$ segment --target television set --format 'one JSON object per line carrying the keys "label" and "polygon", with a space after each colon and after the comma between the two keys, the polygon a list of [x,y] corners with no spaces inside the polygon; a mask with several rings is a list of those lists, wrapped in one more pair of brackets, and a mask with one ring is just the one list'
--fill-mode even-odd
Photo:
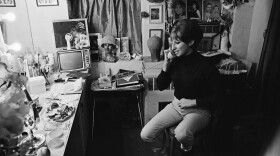
{"label": "television set", "polygon": [[[87,42],[90,43],[89,36],[87,20],[86,18],[82,18],[78,19],[73,19],[55,20],[53,22],[53,27],[55,43],[56,49],[77,49],[75,46],[76,43],[75,42],[79,35],[79,34],[83,34],[87,38]],[[66,39],[66,33],[70,38],[70,47],[72,48],[68,48],[68,47]]]}
{"label": "television set", "polygon": [[82,49],[78,50],[74,49],[72,50],[58,50],[57,53],[57,57],[58,67],[60,72],[73,72],[85,70],[89,69],[91,67],[90,54],[90,50],[88,49]]}

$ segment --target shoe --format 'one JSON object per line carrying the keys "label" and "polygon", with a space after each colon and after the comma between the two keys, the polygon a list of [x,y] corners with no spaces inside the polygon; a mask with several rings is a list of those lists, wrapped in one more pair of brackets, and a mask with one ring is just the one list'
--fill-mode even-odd
{"label": "shoe", "polygon": [[153,149],[154,156],[168,156],[168,154],[165,149]]}
{"label": "shoe", "polygon": [[192,147],[192,145],[188,146],[187,147],[182,144],[181,144],[180,148],[184,151],[187,152],[191,151]]}
{"label": "shoe", "polygon": [[168,154],[166,150],[167,149],[163,149],[159,152],[160,154],[160,156],[168,156]]}

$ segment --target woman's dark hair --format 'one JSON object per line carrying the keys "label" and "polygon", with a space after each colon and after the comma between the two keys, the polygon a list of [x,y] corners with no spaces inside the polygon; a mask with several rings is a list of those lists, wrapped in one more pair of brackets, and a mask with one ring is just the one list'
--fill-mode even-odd
{"label": "woman's dark hair", "polygon": [[197,10],[201,9],[200,8],[199,4],[197,2],[193,2],[191,6],[193,6],[195,4]]}
{"label": "woman's dark hair", "polygon": [[187,44],[191,41],[194,40],[194,44],[190,46],[192,49],[196,50],[203,36],[203,32],[199,25],[198,24],[196,20],[184,19],[175,23],[173,27],[172,26],[171,35],[171,39],[179,40]]}
{"label": "woman's dark hair", "polygon": [[177,1],[175,1],[172,6],[173,10],[174,9],[178,6],[180,6],[183,10],[183,14],[187,13],[186,12],[186,8],[185,10],[186,6],[186,5],[183,1],[179,0]]}

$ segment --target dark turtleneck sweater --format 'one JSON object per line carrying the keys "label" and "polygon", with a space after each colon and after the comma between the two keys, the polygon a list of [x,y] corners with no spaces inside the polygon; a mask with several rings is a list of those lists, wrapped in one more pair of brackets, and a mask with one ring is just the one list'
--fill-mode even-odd
{"label": "dark turtleneck sweater", "polygon": [[197,104],[193,107],[212,111],[215,107],[218,101],[219,97],[220,86],[219,73],[216,67],[203,56],[196,52],[192,52],[191,54],[185,56],[177,57],[173,59],[167,72],[161,71],[157,79],[157,85],[159,90],[163,90],[167,88],[172,81],[174,85],[174,96],[179,100],[183,98],[188,99],[196,99]]}

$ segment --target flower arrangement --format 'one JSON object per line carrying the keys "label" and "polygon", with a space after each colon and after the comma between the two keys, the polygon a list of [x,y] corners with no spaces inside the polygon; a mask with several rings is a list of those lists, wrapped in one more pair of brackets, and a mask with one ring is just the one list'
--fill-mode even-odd
{"label": "flower arrangement", "polygon": [[[28,114],[30,106],[25,102],[26,96],[24,92],[21,88],[25,83],[27,79],[25,76],[18,75],[17,73],[12,73],[7,70],[6,64],[0,62],[0,154],[8,155],[7,150],[10,147],[17,147],[18,155],[22,155],[19,153],[27,153],[23,149],[25,145],[22,145],[22,148],[18,146],[18,139],[20,135],[23,131],[24,123],[24,117]],[[3,151],[4,148],[6,151]]]}

